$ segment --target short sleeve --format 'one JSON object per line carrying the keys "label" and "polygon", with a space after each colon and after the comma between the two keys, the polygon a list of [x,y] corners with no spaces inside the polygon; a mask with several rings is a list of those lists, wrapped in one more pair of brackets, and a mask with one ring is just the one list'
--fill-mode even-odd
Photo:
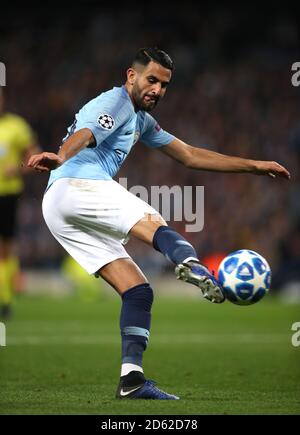
{"label": "short sleeve", "polygon": [[157,148],[162,146],[167,145],[172,142],[176,138],[173,135],[163,130],[154,118],[148,113],[146,113],[143,131],[139,140],[144,143],[148,146],[152,148]]}
{"label": "short sleeve", "polygon": [[98,102],[92,101],[82,108],[77,116],[76,131],[83,128],[87,128],[91,130],[95,138],[97,146],[104,141],[128,120],[128,112],[118,104],[113,104],[115,103],[104,98],[97,101]]}

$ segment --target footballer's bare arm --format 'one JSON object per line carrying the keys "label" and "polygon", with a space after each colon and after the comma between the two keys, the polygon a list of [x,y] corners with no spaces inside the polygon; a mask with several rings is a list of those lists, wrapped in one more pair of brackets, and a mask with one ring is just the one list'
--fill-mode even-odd
{"label": "footballer's bare arm", "polygon": [[82,128],[84,129],[79,130],[70,136],[63,144],[60,148],[58,153],[44,152],[37,154],[32,155],[29,159],[27,164],[29,168],[30,167],[43,172],[48,172],[56,168],[64,163],[65,161],[74,156],[82,149],[94,142],[94,137],[91,131],[87,128]]}
{"label": "footballer's bare arm", "polygon": [[274,177],[279,176],[290,180],[290,173],[283,166],[276,162],[272,161],[263,161],[247,159],[226,155],[202,148],[193,147],[180,140],[175,138],[171,143],[158,149],[170,157],[190,168],[194,169],[223,172],[232,172],[241,173],[245,172],[252,173],[259,175],[268,175],[274,178]]}

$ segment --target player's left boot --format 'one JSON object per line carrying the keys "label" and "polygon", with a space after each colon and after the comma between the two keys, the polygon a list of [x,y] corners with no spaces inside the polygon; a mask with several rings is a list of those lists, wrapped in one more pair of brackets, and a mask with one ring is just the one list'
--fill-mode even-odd
{"label": "player's left boot", "polygon": [[221,284],[217,280],[209,271],[208,269],[199,262],[193,261],[178,264],[175,269],[176,278],[195,285],[200,288],[203,294],[203,297],[214,303],[221,303],[225,301],[225,298]]}
{"label": "player's left boot", "polygon": [[[160,400],[177,400],[180,398],[174,395],[169,394],[157,388],[154,381],[145,379],[143,374],[139,372],[132,372],[126,376],[121,378],[116,394],[116,398],[121,399],[137,399]],[[128,377],[132,378],[128,384]]]}

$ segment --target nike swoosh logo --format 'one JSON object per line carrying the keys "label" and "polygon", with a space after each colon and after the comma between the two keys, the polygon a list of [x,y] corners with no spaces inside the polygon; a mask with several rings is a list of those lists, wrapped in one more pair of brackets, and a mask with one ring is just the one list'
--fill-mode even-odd
{"label": "nike swoosh logo", "polygon": [[123,391],[123,387],[120,391],[120,395],[123,397],[124,397],[137,390],[142,387],[141,386],[141,385],[139,386],[134,388],[128,391]]}

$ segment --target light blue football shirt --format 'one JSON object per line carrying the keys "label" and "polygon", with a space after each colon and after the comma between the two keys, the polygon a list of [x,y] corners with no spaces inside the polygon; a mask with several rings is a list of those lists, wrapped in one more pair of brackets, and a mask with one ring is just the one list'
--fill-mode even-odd
{"label": "light blue football shirt", "polygon": [[114,88],[101,94],[82,107],[75,117],[75,121],[68,129],[68,133],[64,140],[77,131],[84,128],[90,129],[94,136],[96,143],[83,149],[56,169],[51,171],[48,187],[59,178],[77,178],[101,180],[109,180],[115,176],[135,143],[139,140],[149,146],[155,148],[169,144],[175,137],[164,131],[150,114],[144,111],[135,112],[134,107],[126,88],[123,86]]}

